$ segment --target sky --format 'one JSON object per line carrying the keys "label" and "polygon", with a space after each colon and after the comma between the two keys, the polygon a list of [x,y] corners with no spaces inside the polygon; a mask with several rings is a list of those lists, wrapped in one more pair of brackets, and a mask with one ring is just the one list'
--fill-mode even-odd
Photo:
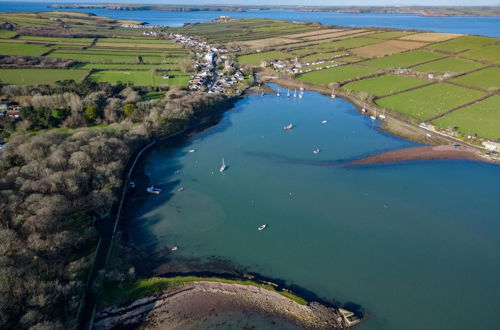
{"label": "sky", "polygon": [[388,5],[392,6],[396,5],[407,6],[413,5],[432,6],[461,6],[496,5],[500,5],[500,0],[479,0],[475,1],[465,0],[333,0],[254,0],[106,0],[102,1],[96,0],[58,0],[54,1],[46,0],[24,0],[28,2],[44,2],[57,3],[61,2],[82,3],[118,3],[151,4],[201,5],[218,4],[265,5],[277,5],[281,4],[292,5],[330,5],[334,6],[373,5],[377,6]]}

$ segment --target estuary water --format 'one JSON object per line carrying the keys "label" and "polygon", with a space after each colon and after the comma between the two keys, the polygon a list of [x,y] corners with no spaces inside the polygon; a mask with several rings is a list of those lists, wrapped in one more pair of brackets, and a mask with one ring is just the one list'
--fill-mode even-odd
{"label": "estuary water", "polygon": [[[100,9],[70,9],[76,11],[90,12],[99,15],[122,19],[129,19],[142,21],[157,25],[181,26],[185,23],[192,23],[209,21],[222,15],[226,15],[237,18],[264,18],[294,21],[316,21],[326,25],[337,25],[351,27],[367,27],[365,26],[427,30],[439,32],[473,34],[500,37],[500,17],[426,17],[410,14],[359,14],[324,12],[302,12],[291,10],[262,10],[242,12],[207,11],[179,12],[157,11],[149,10],[127,11]],[[54,10],[47,8],[54,2],[39,2],[35,3],[16,1],[0,1],[0,12],[31,11],[41,11]],[[60,9],[66,11],[69,9]]]}
{"label": "estuary water", "polygon": [[[324,300],[360,304],[369,317],[358,329],[382,330],[443,329],[497,329],[500,324],[500,285],[500,167],[469,161],[446,160],[357,167],[332,166],[333,161],[349,159],[384,151],[413,146],[418,144],[382,132],[377,127],[379,123],[359,114],[353,105],[342,99],[332,99],[313,92],[305,92],[303,100],[269,94],[248,96],[226,114],[220,124],[175,146],[158,147],[143,160],[141,165],[150,182],[164,190],[159,196],[145,194],[142,186],[133,198],[127,211],[129,242],[147,259],[167,254],[170,261],[226,259],[249,271],[280,279],[311,291]],[[219,172],[222,157],[228,166],[227,171]],[[281,129],[290,122],[296,126],[291,132]],[[268,224],[267,230],[258,231],[257,226]],[[178,251],[167,253],[175,245]],[[312,153],[317,147],[321,153]]]}

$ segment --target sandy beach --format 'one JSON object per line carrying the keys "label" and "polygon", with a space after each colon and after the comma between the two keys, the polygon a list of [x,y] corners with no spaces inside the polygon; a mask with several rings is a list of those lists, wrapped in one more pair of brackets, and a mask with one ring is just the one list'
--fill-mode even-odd
{"label": "sandy beach", "polygon": [[303,328],[314,329],[344,329],[348,327],[345,320],[337,308],[327,307],[315,302],[311,303],[307,306],[299,304],[275,292],[249,285],[232,284],[200,281],[178,288],[165,291],[160,294],[139,299],[126,305],[118,307],[114,306],[102,309],[97,312],[94,325],[97,330],[130,328],[141,329],[182,329],[197,323],[215,314],[236,311],[250,311],[282,319]]}

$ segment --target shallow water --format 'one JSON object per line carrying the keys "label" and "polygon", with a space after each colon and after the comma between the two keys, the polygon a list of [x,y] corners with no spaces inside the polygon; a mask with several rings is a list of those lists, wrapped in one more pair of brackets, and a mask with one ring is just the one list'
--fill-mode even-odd
{"label": "shallow water", "polygon": [[[229,260],[250,271],[281,279],[311,291],[327,301],[353,302],[362,306],[370,317],[359,329],[496,329],[500,323],[500,288],[497,284],[500,272],[500,170],[498,166],[467,161],[426,161],[352,168],[331,166],[332,161],[355,158],[378,152],[413,146],[418,144],[381,132],[367,116],[360,115],[352,104],[342,99],[332,99],[313,92],[306,92],[302,101],[272,95],[248,97],[227,113],[220,124],[176,147],[160,147],[144,159],[143,166],[152,183],[164,189],[160,196],[138,196],[128,211],[130,244],[146,255],[157,256],[173,246],[180,247],[170,257],[181,263],[186,259],[208,260],[214,256]],[[223,174],[218,172],[223,156],[229,167]],[[289,123],[297,125],[293,131],[284,131],[281,127]],[[268,223],[268,230],[258,231],[257,226]],[[311,152],[316,148],[323,150],[318,155]]]}
{"label": "shallow water", "polygon": [[[352,27],[362,27],[367,26],[427,30],[439,32],[455,33],[476,34],[496,37],[500,37],[500,17],[425,17],[416,15],[396,14],[373,14],[367,13],[359,14],[322,12],[318,13],[308,12],[301,12],[290,10],[270,10],[239,12],[210,11],[178,12],[140,10],[136,11],[127,11],[100,9],[71,9],[74,11],[89,12],[99,15],[122,19],[130,19],[142,21],[157,25],[181,26],[185,23],[193,23],[209,21],[222,15],[226,15],[237,18],[265,18],[295,21],[316,21],[326,25],[336,25]],[[47,8],[52,2],[42,3],[0,1],[0,12],[25,11],[41,11],[54,10]],[[68,9],[60,9],[66,11]]]}

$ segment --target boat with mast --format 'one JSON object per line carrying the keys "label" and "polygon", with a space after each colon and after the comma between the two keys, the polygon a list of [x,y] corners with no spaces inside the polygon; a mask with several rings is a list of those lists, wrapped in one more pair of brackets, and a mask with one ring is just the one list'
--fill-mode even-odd
{"label": "boat with mast", "polygon": [[222,173],[223,172],[227,169],[227,164],[226,166],[225,161],[223,157],[222,159],[222,163],[220,168],[219,171],[220,172]]}
{"label": "boat with mast", "polygon": [[290,91],[288,87],[287,92],[287,97],[290,97]]}
{"label": "boat with mast", "polygon": [[297,93],[295,88],[294,91],[293,97],[296,98],[297,97]]}
{"label": "boat with mast", "polygon": [[278,90],[276,94],[277,97],[280,97],[281,95],[279,87]]}
{"label": "boat with mast", "polygon": [[333,99],[337,98],[336,97],[334,90],[335,89],[332,89],[331,98]]}

